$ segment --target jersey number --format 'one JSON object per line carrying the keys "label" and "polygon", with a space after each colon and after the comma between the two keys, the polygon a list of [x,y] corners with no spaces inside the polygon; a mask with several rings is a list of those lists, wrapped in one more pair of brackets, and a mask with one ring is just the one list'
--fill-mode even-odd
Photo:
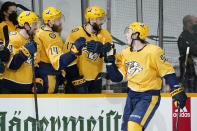
{"label": "jersey number", "polygon": [[50,48],[50,51],[51,55],[58,54],[58,50],[57,46],[54,46]]}

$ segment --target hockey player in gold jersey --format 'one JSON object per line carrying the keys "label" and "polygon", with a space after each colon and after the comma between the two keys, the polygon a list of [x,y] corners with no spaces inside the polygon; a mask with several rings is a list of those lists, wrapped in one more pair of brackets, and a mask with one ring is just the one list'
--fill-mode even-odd
{"label": "hockey player in gold jersey", "polygon": [[6,69],[3,75],[2,86],[1,94],[2,93],[9,93],[7,94],[14,93],[31,93],[32,91],[32,81],[33,79],[31,62],[32,60],[31,58],[33,55],[36,56],[35,54],[37,50],[37,43],[39,43],[39,41],[38,37],[34,36],[31,41],[30,40],[31,35],[33,37],[34,33],[37,28],[37,24],[39,20],[38,16],[33,12],[29,11],[23,11],[18,17],[19,26],[21,27],[20,31],[10,32],[9,35],[9,43],[8,47],[11,53],[10,59],[6,64]]}
{"label": "hockey player in gold jersey", "polygon": [[85,47],[85,40],[84,38],[80,38],[76,40],[73,46],[74,47],[72,51],[70,53],[70,51],[64,54],[62,50],[63,48],[63,43],[61,38],[60,35],[62,28],[62,12],[54,7],[48,7],[43,11],[43,15],[44,25],[40,27],[36,33],[36,34],[39,38],[41,42],[39,48],[40,51],[38,52],[39,60],[38,68],[36,70],[36,77],[42,78],[44,82],[43,84],[44,92],[42,93],[57,93],[59,84],[60,84],[62,75],[62,70],[71,62],[76,59],[76,56],[80,54],[78,53],[84,45]]}
{"label": "hockey player in gold jersey", "polygon": [[129,46],[125,49],[121,51],[116,60],[116,65],[115,62],[115,58],[113,54],[113,50],[107,53],[105,59],[107,71],[111,80],[115,82],[119,82],[127,77],[129,90],[127,99],[123,115],[123,121],[121,129],[123,131],[141,131],[145,129],[153,116],[159,105],[160,101],[160,91],[162,83],[161,77],[166,79],[171,88],[171,94],[174,101],[179,103],[180,108],[184,107],[187,98],[177,79],[172,65],[168,63],[165,57],[163,50],[159,47],[145,42],[145,38],[147,37],[148,33],[148,27],[143,23],[139,22],[135,22],[130,24],[126,31],[125,35]]}
{"label": "hockey player in gold jersey", "polygon": [[107,47],[110,47],[112,42],[112,38],[110,34],[107,30],[103,29],[102,26],[104,24],[105,20],[105,11],[101,8],[97,6],[92,6],[87,8],[85,12],[85,17],[87,22],[88,23],[82,26],[78,26],[71,31],[64,45],[64,52],[68,52],[75,41],[77,38],[82,37],[86,38],[86,40],[87,46],[82,49],[82,55],[79,56],[76,61],[72,63],[66,71],[68,77],[66,78],[68,79],[66,87],[66,93],[99,93],[101,92],[102,82],[101,78],[97,80],[96,79],[96,78],[100,72],[101,73],[103,69],[103,53]]}

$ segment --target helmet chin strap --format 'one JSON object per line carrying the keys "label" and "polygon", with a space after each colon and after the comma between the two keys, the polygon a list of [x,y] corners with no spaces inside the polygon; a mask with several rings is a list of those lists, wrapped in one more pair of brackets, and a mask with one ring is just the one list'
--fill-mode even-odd
{"label": "helmet chin strap", "polygon": [[132,40],[130,46],[131,49],[129,50],[133,51],[133,45],[134,41],[139,40],[140,40],[139,36],[139,32],[138,34],[138,37],[135,39],[132,38],[132,36],[136,33],[132,34],[131,33],[131,38]]}
{"label": "helmet chin strap", "polygon": [[[135,40],[140,40],[140,38],[138,37],[135,39],[132,38],[132,36],[136,33],[132,34],[131,33],[131,38],[132,40],[130,46],[132,47],[133,44]],[[139,35],[138,34],[138,36],[139,36]]]}

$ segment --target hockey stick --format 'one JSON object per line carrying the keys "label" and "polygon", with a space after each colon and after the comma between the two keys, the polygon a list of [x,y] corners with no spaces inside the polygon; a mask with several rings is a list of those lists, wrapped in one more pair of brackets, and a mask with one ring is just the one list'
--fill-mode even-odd
{"label": "hockey stick", "polygon": [[[184,65],[185,63],[185,68],[187,66],[189,54],[190,48],[188,45],[186,52],[186,56],[185,61]],[[187,43],[188,43],[188,42],[187,41]]]}
{"label": "hockey stick", "polygon": [[178,110],[177,115],[176,127],[176,131],[178,131],[179,118],[180,112],[180,106],[179,102],[177,102],[177,106]]}
{"label": "hockey stick", "polygon": [[185,60],[184,65],[183,76],[181,82],[183,85],[184,83],[185,79],[184,81],[185,77],[185,76],[187,68],[188,61],[190,50],[189,42],[187,40],[186,42],[188,46],[187,46]]}
{"label": "hockey stick", "polygon": [[[163,40],[164,38],[163,42],[177,42],[177,38],[172,36],[163,36]],[[159,41],[159,36],[151,35],[146,37],[148,38],[155,41]]]}
{"label": "hockey stick", "polygon": [[[184,81],[184,77],[186,72],[186,67],[188,63],[188,60],[190,48],[188,41],[185,42],[189,45],[188,46],[186,52],[185,63],[184,61],[185,67],[183,74],[182,85]],[[180,104],[181,103],[177,102],[177,106],[178,110],[177,115],[176,127],[176,131],[178,131],[179,118],[180,112]]]}
{"label": "hockey stick", "polygon": [[[34,97],[35,107],[36,119],[37,131],[40,131],[39,114],[38,113],[38,103],[37,96],[36,81],[35,71],[34,62],[35,62],[34,59],[34,54],[32,57],[32,67],[33,79],[33,83]],[[30,40],[33,41],[33,36],[31,36]]]}
{"label": "hockey stick", "polygon": [[117,42],[113,42],[119,45],[128,45],[126,43],[117,38],[112,35],[111,34],[112,38]]}
{"label": "hockey stick", "polygon": [[[3,28],[4,40],[5,40],[5,44],[6,46],[8,42],[9,44],[9,39],[8,30],[8,26],[6,24]],[[5,47],[3,43],[4,42],[1,42],[0,47],[0,51],[4,50],[4,46]]]}
{"label": "hockey stick", "polygon": [[31,11],[29,9],[24,6],[20,4],[17,4],[16,6],[26,11]]}
{"label": "hockey stick", "polygon": [[34,62],[34,54],[32,57],[32,65],[33,79],[33,83],[34,97],[35,104],[36,118],[37,131],[40,131],[39,115],[38,112],[38,106],[37,93],[36,85],[35,76]]}
{"label": "hockey stick", "polygon": [[5,41],[5,47],[6,49],[9,43],[9,39],[8,26],[6,24],[3,28],[3,30]]}
{"label": "hockey stick", "polygon": [[0,43],[0,51],[3,51],[5,49],[3,48],[7,48],[8,44],[9,44],[9,40],[8,27],[6,24],[3,28],[3,32],[5,41],[5,46],[4,45],[2,41]]}

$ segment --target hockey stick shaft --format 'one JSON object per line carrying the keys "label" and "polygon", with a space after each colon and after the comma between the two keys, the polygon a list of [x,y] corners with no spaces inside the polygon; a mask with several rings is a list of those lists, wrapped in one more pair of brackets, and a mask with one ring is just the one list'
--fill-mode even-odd
{"label": "hockey stick shaft", "polygon": [[[190,46],[187,46],[185,59],[184,63],[185,67],[183,68],[185,68],[183,74],[182,85],[184,83],[184,79],[185,75],[188,62],[189,55],[190,51]],[[178,101],[177,103],[178,110],[177,115],[176,127],[176,131],[178,131],[179,118],[180,112],[180,104]],[[187,44],[189,45],[188,42]]]}
{"label": "hockey stick shaft", "polygon": [[176,131],[178,131],[179,118],[180,112],[180,108],[179,104],[180,106],[179,102],[177,102],[178,104],[178,109],[177,116],[176,127]]}
{"label": "hockey stick shaft", "polygon": [[185,63],[184,62],[185,66],[187,66],[189,54],[190,48],[188,45],[186,52]]}
{"label": "hockey stick shaft", "polygon": [[26,11],[30,11],[30,9],[29,9],[24,6],[20,4],[17,4],[17,8],[18,7]]}
{"label": "hockey stick shaft", "polygon": [[[34,65],[35,61],[34,58],[34,54],[32,57],[32,67],[33,79],[33,83],[34,97],[35,107],[36,119],[37,131],[40,131],[39,114],[38,111],[38,106],[37,93],[36,82],[35,69]],[[33,36],[30,36],[30,41],[33,41]]]}
{"label": "hockey stick shaft", "polygon": [[32,65],[33,79],[33,83],[34,97],[35,106],[36,118],[37,131],[40,131],[39,117],[38,110],[38,106],[37,93],[36,84],[35,79],[35,75],[34,62],[34,55],[32,58]]}
{"label": "hockey stick shaft", "polygon": [[9,39],[8,26],[6,24],[3,28],[3,30],[5,41],[5,47],[6,49],[9,43]]}
{"label": "hockey stick shaft", "polygon": [[188,60],[190,51],[190,47],[188,43],[187,41],[187,45],[188,44],[186,51],[185,59],[184,63],[184,67],[182,76],[181,83],[184,84],[185,80],[185,76],[187,68]]}
{"label": "hockey stick shaft", "polygon": [[112,35],[111,35],[114,40],[118,42],[115,42],[119,45],[128,45],[126,43],[117,38]]}

